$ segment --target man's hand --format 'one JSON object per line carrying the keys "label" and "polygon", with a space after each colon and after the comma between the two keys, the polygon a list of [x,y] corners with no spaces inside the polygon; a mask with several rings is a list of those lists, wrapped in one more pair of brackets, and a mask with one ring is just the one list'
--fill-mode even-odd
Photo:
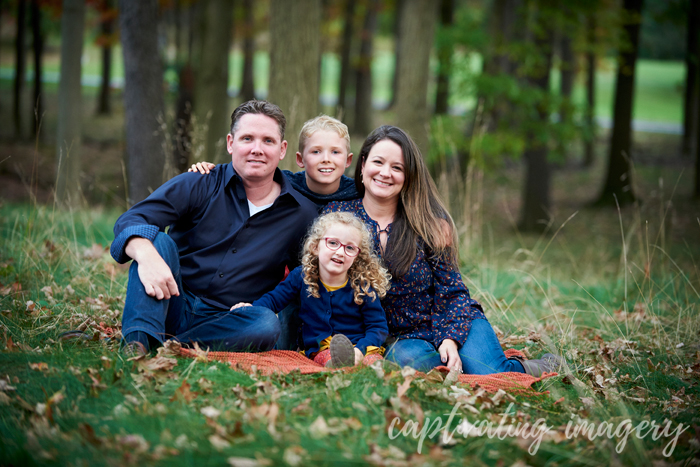
{"label": "man's hand", "polygon": [[355,356],[355,363],[353,364],[357,365],[359,364],[363,361],[364,357],[364,354],[356,347],[354,348]]}
{"label": "man's hand", "polygon": [[230,310],[231,311],[238,308],[242,307],[253,306],[249,303],[244,302],[240,302],[231,307]]}
{"label": "man's hand", "polygon": [[159,300],[165,299],[169,299],[173,296],[179,296],[179,291],[176,282],[170,269],[151,242],[147,239],[139,237],[132,237],[126,245],[125,251],[127,255],[137,262],[139,278],[143,285],[147,294]]}
{"label": "man's hand", "polygon": [[438,348],[440,355],[442,363],[446,366],[451,369],[456,369],[462,372],[462,364],[461,359],[458,352],[458,348],[456,342],[451,339],[445,339]]}

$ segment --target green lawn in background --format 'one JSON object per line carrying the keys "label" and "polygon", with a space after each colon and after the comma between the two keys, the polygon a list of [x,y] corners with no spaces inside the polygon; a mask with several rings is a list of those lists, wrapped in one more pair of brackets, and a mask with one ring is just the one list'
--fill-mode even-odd
{"label": "green lawn in background", "polygon": [[[635,97],[634,118],[639,120],[675,123],[682,123],[682,103],[685,78],[685,63],[678,61],[639,60],[638,64]],[[375,51],[372,70],[373,78],[373,101],[382,106],[390,101],[393,78],[394,58],[392,51],[382,47]],[[615,78],[615,68],[613,59],[600,60],[596,77],[596,116],[610,119],[612,114]],[[340,73],[340,62],[337,54],[327,53],[322,56],[320,94],[324,102],[335,101]],[[267,94],[269,66],[269,55],[261,51],[256,53],[254,62],[255,70],[256,93],[261,97]],[[83,59],[83,76],[99,76],[101,68],[100,51],[94,47],[86,47]],[[229,63],[229,88],[238,91],[241,82],[242,54],[237,48],[231,51]],[[451,105],[462,112],[474,103],[470,96],[452,89]],[[117,46],[113,51],[113,77],[118,78],[124,75],[121,48]],[[50,54],[45,57],[44,69],[47,74],[59,73],[60,66],[58,54]],[[3,52],[1,63],[4,80],[12,74],[13,54],[8,50]],[[583,105],[585,98],[583,74],[574,88],[574,99],[577,104]],[[552,88],[555,93],[559,86],[559,72],[555,69],[552,73]],[[166,81],[176,84],[176,71],[172,68],[166,71]],[[479,57],[470,57],[472,72],[479,70]],[[454,82],[458,83],[465,78],[461,76],[454,76]],[[32,65],[28,62],[28,76],[31,76]]]}

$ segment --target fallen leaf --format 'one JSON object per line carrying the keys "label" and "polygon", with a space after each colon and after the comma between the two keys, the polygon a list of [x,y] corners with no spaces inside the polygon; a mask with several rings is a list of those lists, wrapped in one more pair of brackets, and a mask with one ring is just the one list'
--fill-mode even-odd
{"label": "fallen leaf", "polygon": [[170,371],[173,367],[177,365],[177,359],[165,357],[157,356],[151,359],[141,360],[138,361],[139,367],[145,370],[152,371]]}
{"label": "fallen leaf", "polygon": [[266,467],[272,465],[272,461],[268,459],[261,458],[251,459],[253,458],[233,457],[228,457],[227,462],[233,467]]}
{"label": "fallen leaf", "polygon": [[199,394],[190,390],[191,387],[185,378],[180,387],[176,390],[174,394],[170,399],[171,403],[172,402],[180,398],[187,402],[190,402],[195,399]]}
{"label": "fallen leaf", "polygon": [[48,371],[49,368],[47,363],[43,362],[38,362],[40,363],[29,363],[30,370],[31,369],[37,371]]}
{"label": "fallen leaf", "polygon": [[407,377],[402,384],[398,385],[397,390],[397,394],[400,399],[407,391],[408,390],[413,379],[412,377]]}
{"label": "fallen leaf", "polygon": [[83,250],[83,257],[86,259],[98,259],[105,255],[109,251],[107,247],[103,247],[99,244],[93,244],[92,246]]}
{"label": "fallen leaf", "polygon": [[26,310],[24,311],[33,312],[35,309],[36,304],[32,301],[30,300],[26,302]]}
{"label": "fallen leaf", "polygon": [[309,432],[310,436],[314,439],[320,439],[328,435],[329,429],[328,425],[323,417],[319,415],[313,423],[309,427]]}
{"label": "fallen leaf", "polygon": [[231,445],[228,441],[216,434],[213,434],[208,438],[213,447],[218,451],[222,451],[222,450],[230,447]]}
{"label": "fallen leaf", "polygon": [[293,467],[300,465],[304,459],[303,458],[307,455],[307,451],[300,446],[291,446],[285,449],[283,456],[283,460],[288,464]]}
{"label": "fallen leaf", "polygon": [[139,434],[130,434],[122,436],[117,436],[118,443],[134,452],[138,453],[142,453],[148,451],[149,447],[149,443],[145,440],[143,436]]}
{"label": "fallen leaf", "polygon": [[201,409],[200,412],[201,413],[207,417],[210,418],[214,419],[218,417],[221,413],[221,411],[213,407],[209,406],[208,406]]}

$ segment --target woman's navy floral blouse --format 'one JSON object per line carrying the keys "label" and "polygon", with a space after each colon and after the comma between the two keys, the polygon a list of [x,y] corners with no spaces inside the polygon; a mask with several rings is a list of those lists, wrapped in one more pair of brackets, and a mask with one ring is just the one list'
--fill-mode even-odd
{"label": "woman's navy floral blouse", "polygon": [[[390,335],[400,339],[411,338],[423,339],[431,343],[437,348],[447,338],[453,339],[460,347],[465,342],[471,326],[471,321],[475,319],[486,319],[481,305],[470,297],[469,292],[462,280],[459,270],[443,257],[428,255],[422,241],[420,241],[415,259],[408,272],[400,278],[392,278],[391,287],[386,296],[382,301],[382,305],[387,315]],[[376,253],[381,258],[378,224],[366,214],[361,199],[351,201],[330,203],[323,209],[322,214],[329,212],[352,212],[366,223],[372,233]],[[391,224],[387,228],[387,233],[391,236]]]}

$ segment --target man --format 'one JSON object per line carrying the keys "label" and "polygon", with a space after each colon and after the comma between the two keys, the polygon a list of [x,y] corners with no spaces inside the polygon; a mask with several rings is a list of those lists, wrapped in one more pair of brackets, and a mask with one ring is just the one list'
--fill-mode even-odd
{"label": "man", "polygon": [[273,288],[283,278],[285,265],[291,270],[298,262],[298,251],[307,227],[317,214],[316,206],[293,189],[277,167],[286,154],[287,143],[284,139],[286,120],[278,106],[267,102],[253,100],[242,104],[232,113],[231,130],[227,137],[227,149],[232,157],[232,163],[217,166],[207,178],[188,172],[172,179],[121,216],[115,225],[111,255],[119,262],[134,261],[130,269],[122,326],[126,353],[143,354],[166,339],[174,337],[184,343],[193,342],[220,350],[270,350],[274,345],[281,330],[277,318],[270,310],[258,307],[229,311],[231,305],[241,302],[251,302]]}

